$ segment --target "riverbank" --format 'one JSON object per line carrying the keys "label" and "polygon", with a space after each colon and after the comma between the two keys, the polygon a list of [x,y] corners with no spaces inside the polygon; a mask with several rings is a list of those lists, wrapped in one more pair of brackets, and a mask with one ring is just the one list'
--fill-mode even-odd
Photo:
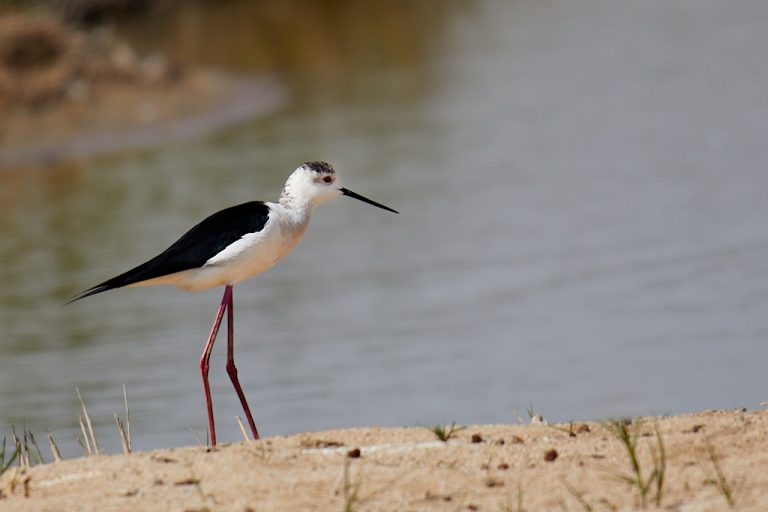
{"label": "riverbank", "polygon": [[[635,424],[586,422],[568,424],[494,425],[470,426],[456,430],[445,443],[428,428],[368,428],[306,433],[208,448],[201,446],[119,455],[87,457],[32,467],[26,470],[11,469],[0,478],[0,510],[28,511],[55,510],[161,510],[198,511],[231,510],[404,511],[631,510],[640,507],[643,498],[651,510],[656,507],[657,496],[663,510],[725,511],[733,504],[737,510],[768,510],[768,411],[749,412],[741,409],[645,419]],[[644,499],[638,486],[625,480],[635,478],[626,446],[616,435],[624,430],[632,436],[638,426],[636,449],[641,479],[648,484]]]}
{"label": "riverbank", "polygon": [[238,77],[217,70],[185,67],[158,53],[141,55],[107,28],[83,29],[68,25],[51,16],[0,12],[0,137],[0,167],[54,164],[62,160],[143,148],[201,135],[275,110],[284,100],[281,87],[269,78]]}

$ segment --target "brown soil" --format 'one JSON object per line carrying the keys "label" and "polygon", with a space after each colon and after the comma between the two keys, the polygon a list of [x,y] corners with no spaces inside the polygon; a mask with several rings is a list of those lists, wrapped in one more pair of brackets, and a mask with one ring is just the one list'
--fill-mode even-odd
{"label": "brown soil", "polygon": [[24,164],[46,164],[65,158],[136,148],[196,135],[271,110],[282,101],[275,85],[267,82],[236,79],[217,72],[184,68],[157,54],[141,57],[106,29],[87,31],[76,29],[52,18],[0,13],[0,158],[0,167]]}
{"label": "brown soil", "polygon": [[[587,422],[570,425],[495,425],[466,427],[444,444],[425,428],[377,428],[338,430],[272,438],[211,448],[192,447],[126,455],[96,456],[37,466],[24,470],[14,468],[0,478],[0,510],[27,511],[89,510],[268,511],[403,511],[632,510],[641,507],[637,489],[616,476],[632,474],[626,449],[602,423]],[[721,511],[730,509],[722,490],[730,488],[737,511],[768,511],[768,412],[735,410],[661,418],[646,418],[641,424],[639,462],[644,479],[649,477],[653,466],[650,446],[657,446],[654,423],[658,426],[667,459],[660,507],[665,510]],[[655,509],[654,486],[647,495],[649,509]]]}

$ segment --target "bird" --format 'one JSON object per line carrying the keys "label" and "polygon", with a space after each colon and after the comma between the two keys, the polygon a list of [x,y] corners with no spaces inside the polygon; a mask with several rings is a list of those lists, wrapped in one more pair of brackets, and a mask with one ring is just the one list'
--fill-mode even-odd
{"label": "bird", "polygon": [[94,286],[72,297],[67,304],[113,289],[154,285],[173,285],[187,291],[201,291],[224,285],[224,293],[199,362],[207,411],[210,445],[216,445],[216,435],[210,388],[208,379],[210,356],[225,312],[227,312],[227,329],[228,333],[226,370],[241,403],[254,439],[260,438],[244,393],[240,385],[234,360],[233,295],[234,286],[269,269],[291,252],[304,235],[315,207],[335,198],[346,196],[394,213],[399,212],[341,186],[341,180],[331,165],[321,161],[309,161],[298,166],[288,177],[278,202],[252,201],[227,208],[212,214],[194,226],[163,252],[134,268]]}

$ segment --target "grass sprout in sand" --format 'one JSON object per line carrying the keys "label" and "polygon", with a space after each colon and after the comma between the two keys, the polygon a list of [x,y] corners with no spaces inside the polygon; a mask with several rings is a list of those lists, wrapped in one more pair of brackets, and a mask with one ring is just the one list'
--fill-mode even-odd
{"label": "grass sprout in sand", "polygon": [[734,492],[733,485],[726,477],[720,463],[720,458],[716,453],[712,444],[709,436],[705,434],[705,445],[710,464],[712,468],[712,473],[704,464],[700,462],[700,466],[706,477],[704,484],[715,485],[720,493],[723,497],[730,508],[735,508]]}
{"label": "grass sprout in sand", "polygon": [[452,438],[460,431],[467,428],[464,426],[456,426],[456,422],[452,422],[450,426],[442,425],[437,425],[429,427],[424,427],[430,430],[435,435],[437,439],[443,442],[446,442]]}
{"label": "grass sprout in sand", "polygon": [[657,507],[661,505],[666,468],[666,455],[664,445],[657,422],[654,426],[655,442],[648,440],[648,448],[650,452],[653,468],[648,475],[644,476],[645,472],[641,466],[639,454],[639,439],[642,423],[639,418],[631,422],[620,420],[610,420],[605,423],[605,427],[619,440],[625,449],[632,470],[629,474],[616,471],[609,471],[613,476],[633,486],[637,489],[640,504],[644,509],[647,505],[647,499],[650,492],[654,490],[654,502]]}

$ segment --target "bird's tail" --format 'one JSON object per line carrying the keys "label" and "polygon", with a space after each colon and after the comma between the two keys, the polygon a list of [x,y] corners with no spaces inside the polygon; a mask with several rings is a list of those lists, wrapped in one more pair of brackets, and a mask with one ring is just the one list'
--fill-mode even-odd
{"label": "bird's tail", "polygon": [[134,284],[157,276],[155,274],[147,273],[147,270],[152,270],[155,263],[164,253],[155,258],[119,275],[92,287],[72,297],[65,305],[102,292]]}

